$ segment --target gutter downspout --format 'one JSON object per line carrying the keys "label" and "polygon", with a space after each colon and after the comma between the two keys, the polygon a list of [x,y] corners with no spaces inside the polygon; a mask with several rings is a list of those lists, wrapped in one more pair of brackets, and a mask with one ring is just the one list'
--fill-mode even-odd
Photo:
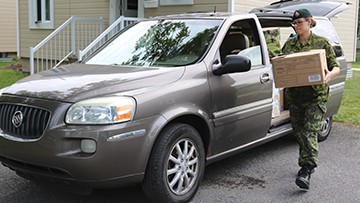
{"label": "gutter downspout", "polygon": [[233,13],[235,10],[235,4],[234,0],[228,0],[228,11],[229,13]]}
{"label": "gutter downspout", "polygon": [[16,50],[17,48],[17,58],[20,58],[20,34],[19,23],[20,25],[19,20],[19,0],[16,0],[16,36],[17,34],[16,38],[17,40],[16,44],[17,42],[16,48],[17,46]]}
{"label": "gutter downspout", "polygon": [[356,0],[356,13],[355,17],[356,15],[355,26],[356,30],[354,40],[353,56],[353,60],[354,62],[356,61],[356,57],[357,45],[358,39],[357,35],[359,31],[358,28],[359,30],[358,26],[358,22],[359,18],[358,20],[359,8],[359,0]]}
{"label": "gutter downspout", "polygon": [[138,12],[137,17],[140,18],[144,18],[145,15],[144,2],[143,0],[138,0]]}

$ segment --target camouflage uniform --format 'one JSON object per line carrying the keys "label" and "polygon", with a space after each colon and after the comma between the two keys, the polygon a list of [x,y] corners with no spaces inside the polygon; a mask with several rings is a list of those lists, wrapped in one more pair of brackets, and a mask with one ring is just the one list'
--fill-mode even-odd
{"label": "camouflage uniform", "polygon": [[[299,149],[300,149],[298,162],[300,167],[308,166],[315,167],[317,166],[318,152],[318,148],[317,133],[320,132],[323,115],[326,111],[326,102],[329,96],[329,88],[327,84],[322,85],[317,85],[298,87],[287,88],[285,93],[287,101],[289,105],[290,114],[292,126],[299,145]],[[308,51],[312,49],[325,49],[328,69],[331,71],[333,67],[338,67],[338,63],[334,52],[328,40],[325,38],[312,33],[307,43],[303,45],[300,43],[297,36],[291,38],[287,40],[282,49],[283,54],[287,54]]]}

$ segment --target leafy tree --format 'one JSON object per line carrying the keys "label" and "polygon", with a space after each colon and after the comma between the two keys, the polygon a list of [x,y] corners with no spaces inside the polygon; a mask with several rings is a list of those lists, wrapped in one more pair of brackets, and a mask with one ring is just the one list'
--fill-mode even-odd
{"label": "leafy tree", "polygon": [[143,36],[137,41],[133,55],[131,59],[123,63],[123,65],[137,65],[135,66],[151,65],[159,61],[163,61],[168,58],[173,54],[173,49],[177,47],[182,43],[185,38],[189,36],[190,32],[188,27],[186,26],[184,22],[179,22],[165,21],[161,20],[156,24],[151,27],[144,36]]}

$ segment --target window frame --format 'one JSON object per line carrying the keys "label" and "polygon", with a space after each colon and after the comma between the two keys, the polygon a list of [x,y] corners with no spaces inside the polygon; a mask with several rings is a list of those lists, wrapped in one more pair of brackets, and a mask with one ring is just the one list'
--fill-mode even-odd
{"label": "window frame", "polygon": [[31,0],[27,1],[29,2],[29,28],[32,29],[54,29],[54,0],[49,0],[49,7],[50,16],[49,14],[50,19],[49,20],[45,19],[46,17],[46,10],[45,1],[47,0],[40,0],[41,2],[41,13],[42,19],[41,21],[37,21],[38,17],[38,8],[37,3],[38,1]]}
{"label": "window frame", "polygon": [[[244,33],[248,38],[249,36],[249,47],[242,50],[250,50],[251,48],[255,48],[258,46],[260,52],[259,61],[262,61],[258,64],[253,64],[251,65],[251,69],[264,68],[266,64],[264,56],[264,51],[262,50],[262,46],[260,37],[259,33],[259,29],[254,18],[246,18],[238,20],[237,20],[231,23],[231,24],[227,29],[227,33],[236,32],[238,31],[235,28],[240,24],[247,25],[245,30],[241,31],[243,35]],[[223,63],[223,61],[221,55],[221,45],[220,45],[217,51],[221,63]],[[235,54],[237,55],[243,55],[240,52]],[[224,39],[221,40],[223,40],[221,44],[223,43]]]}

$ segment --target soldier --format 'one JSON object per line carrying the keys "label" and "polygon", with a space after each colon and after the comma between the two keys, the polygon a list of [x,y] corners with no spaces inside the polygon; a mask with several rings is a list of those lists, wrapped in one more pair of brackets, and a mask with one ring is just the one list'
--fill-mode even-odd
{"label": "soldier", "polygon": [[309,29],[316,25],[316,21],[312,17],[312,15],[308,9],[300,9],[295,11],[292,18],[293,22],[292,25],[295,30],[297,35],[287,40],[282,49],[283,54],[287,54],[306,51],[313,49],[325,49],[328,69],[325,72],[325,84],[321,85],[314,85],[308,86],[287,88],[285,93],[289,106],[291,121],[294,132],[295,135],[299,144],[299,156],[298,163],[301,168],[298,173],[295,183],[302,189],[309,189],[310,183],[310,175],[314,172],[314,168],[317,167],[318,157],[318,146],[317,133],[320,131],[323,115],[326,111],[326,102],[329,96],[329,88],[327,83],[340,72],[339,66],[334,52],[328,40],[324,37],[315,34]]}

